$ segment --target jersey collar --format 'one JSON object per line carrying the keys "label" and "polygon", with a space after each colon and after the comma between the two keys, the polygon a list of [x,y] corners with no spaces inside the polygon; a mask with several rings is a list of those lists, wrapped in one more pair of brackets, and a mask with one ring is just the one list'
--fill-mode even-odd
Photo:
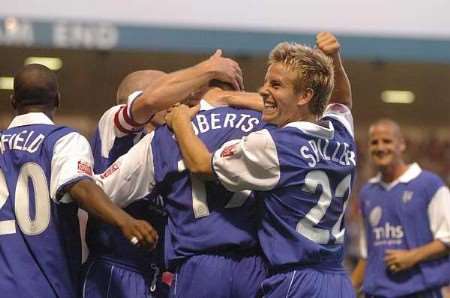
{"label": "jersey collar", "polygon": [[7,129],[11,128],[21,126],[36,124],[45,124],[52,125],[55,123],[43,113],[39,112],[31,112],[33,113],[29,113],[21,115],[16,116],[12,121]]}
{"label": "jersey collar", "polygon": [[301,121],[297,121],[295,122],[291,122],[284,126],[285,127],[293,127],[298,129],[302,131],[303,133],[320,138],[331,139],[334,137],[334,127],[331,122],[332,121],[324,121],[323,123],[324,125],[328,125],[328,127],[316,124],[311,122]]}
{"label": "jersey collar", "polygon": [[412,163],[408,168],[401,176],[394,181],[390,183],[386,183],[381,180],[381,173],[379,173],[374,177],[369,180],[369,183],[378,183],[380,184],[387,189],[391,189],[392,188],[399,183],[408,183],[414,179],[418,176],[419,176],[422,171],[421,167],[416,163]]}
{"label": "jersey collar", "polygon": [[200,111],[205,111],[215,109],[216,107],[208,103],[205,99],[201,99],[200,104],[199,102],[200,106]]}

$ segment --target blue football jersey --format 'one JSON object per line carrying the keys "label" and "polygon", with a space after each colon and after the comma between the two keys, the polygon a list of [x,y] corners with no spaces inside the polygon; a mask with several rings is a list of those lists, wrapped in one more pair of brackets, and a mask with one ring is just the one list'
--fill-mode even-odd
{"label": "blue football jersey", "polygon": [[[359,196],[366,234],[367,252],[367,262],[363,287],[364,292],[374,295],[393,297],[408,295],[447,284],[450,280],[450,263],[448,257],[437,258],[420,264],[409,269],[395,273],[391,272],[386,266],[384,259],[387,249],[401,249],[406,250],[425,245],[434,240],[434,234],[443,234],[433,229],[445,229],[446,224],[436,217],[440,224],[432,227],[430,215],[428,210],[432,200],[439,199],[440,191],[449,193],[442,180],[433,173],[421,170],[417,164],[413,164],[408,169],[398,180],[389,185],[384,184],[378,176],[370,180],[362,189]],[[448,218],[445,212],[443,217]],[[432,216],[438,217],[438,213]],[[447,194],[446,200],[450,199]],[[444,231],[444,235],[449,233]]]}
{"label": "blue football jersey", "polygon": [[[73,132],[71,129],[59,126],[43,124],[34,124],[9,128],[1,133],[0,162],[0,297],[34,297],[38,298],[61,297],[77,297],[76,287],[78,282],[78,273],[81,260],[80,238],[76,203],[60,203],[51,198],[52,159],[54,154],[54,147],[58,140]],[[82,172],[90,171],[90,167],[80,161],[77,168]],[[76,180],[71,180],[64,183],[71,183]],[[75,179],[83,179],[82,175]]]}
{"label": "blue football jersey", "polygon": [[319,125],[308,122],[293,122],[281,128],[267,128],[249,135],[238,142],[229,142],[213,154],[213,168],[221,183],[231,190],[254,189],[259,206],[261,222],[258,233],[261,246],[273,270],[282,269],[291,266],[316,264],[334,267],[341,265],[343,254],[344,228],[343,218],[355,173],[356,163],[355,156],[356,148],[353,135],[352,117],[347,107],[339,105],[330,105]]}
{"label": "blue football jersey", "polygon": [[[225,253],[232,251],[243,251],[255,249],[258,245],[256,237],[255,202],[249,191],[235,193],[228,191],[216,181],[206,182],[188,172],[185,168],[179,148],[171,131],[165,126],[157,129],[151,142],[151,148],[153,157],[155,186],[165,199],[165,207],[169,215],[165,244],[166,257],[170,266],[174,265],[179,260],[197,254],[210,254]],[[215,150],[226,141],[239,138],[261,128],[260,113],[251,110],[223,107],[201,112],[193,120],[193,128],[211,152]]]}

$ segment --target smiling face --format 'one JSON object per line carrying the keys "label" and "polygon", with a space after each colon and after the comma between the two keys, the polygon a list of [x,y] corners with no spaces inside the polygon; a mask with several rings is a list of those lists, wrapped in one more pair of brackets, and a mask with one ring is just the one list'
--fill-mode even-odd
{"label": "smiling face", "polygon": [[283,63],[274,63],[268,69],[265,78],[264,85],[260,88],[259,92],[262,97],[264,102],[263,119],[265,122],[274,124],[278,126],[282,126],[290,122],[297,121],[299,116],[298,105],[300,97],[297,93],[294,84],[297,77],[296,73],[290,70]]}
{"label": "smiling face", "polygon": [[403,162],[402,155],[406,148],[406,146],[398,125],[391,121],[381,121],[371,126],[369,133],[369,152],[372,160],[376,167],[380,169],[386,168]]}

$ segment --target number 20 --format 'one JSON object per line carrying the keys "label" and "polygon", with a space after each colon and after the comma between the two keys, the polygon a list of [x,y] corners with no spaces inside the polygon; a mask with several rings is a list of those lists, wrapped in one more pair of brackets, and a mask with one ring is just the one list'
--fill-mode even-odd
{"label": "number 20", "polygon": [[[27,235],[37,235],[46,230],[50,222],[50,215],[51,211],[49,194],[47,180],[43,169],[37,164],[29,162],[24,164],[21,168],[17,181],[15,193],[15,201],[14,210],[19,227],[22,232]],[[3,172],[0,169],[0,209],[4,206],[9,196],[6,180]],[[0,235],[15,234],[16,230],[15,220],[8,220],[0,221]],[[35,196],[35,215],[34,219],[31,218],[29,210],[30,196],[28,180],[31,179]]]}

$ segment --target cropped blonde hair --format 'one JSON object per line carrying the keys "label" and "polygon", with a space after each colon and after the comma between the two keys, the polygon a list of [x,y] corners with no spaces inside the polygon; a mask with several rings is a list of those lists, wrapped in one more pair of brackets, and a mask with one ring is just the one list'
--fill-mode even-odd
{"label": "cropped blonde hair", "polygon": [[313,97],[308,106],[311,113],[315,115],[322,115],[329,100],[334,87],[334,72],[332,60],[319,50],[297,43],[281,42],[270,52],[268,63],[269,67],[276,63],[280,63],[284,65],[291,71],[296,72],[297,76],[294,86],[296,92],[304,91],[309,87],[313,92]]}

